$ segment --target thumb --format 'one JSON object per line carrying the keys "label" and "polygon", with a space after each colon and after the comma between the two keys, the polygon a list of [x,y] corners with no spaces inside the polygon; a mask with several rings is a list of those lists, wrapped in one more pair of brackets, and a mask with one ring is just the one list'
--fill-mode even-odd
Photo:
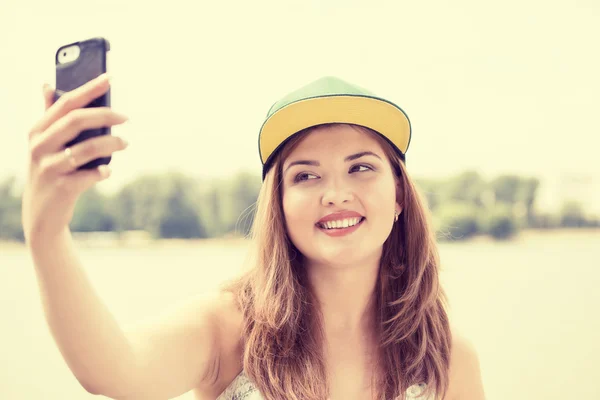
{"label": "thumb", "polygon": [[49,84],[45,83],[42,88],[44,100],[45,108],[46,111],[54,102],[54,90]]}

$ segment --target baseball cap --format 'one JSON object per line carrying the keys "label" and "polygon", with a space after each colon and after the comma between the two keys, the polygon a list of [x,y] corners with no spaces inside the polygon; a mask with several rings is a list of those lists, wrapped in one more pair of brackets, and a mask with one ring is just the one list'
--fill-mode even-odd
{"label": "baseball cap", "polygon": [[390,143],[404,162],[411,138],[411,125],[408,117],[402,109],[392,102],[376,95],[368,90],[334,76],[326,76],[312,82],[286,95],[272,105],[259,132],[259,153],[263,167],[263,181],[271,166],[276,154],[291,137],[306,128],[327,123],[345,123],[363,126],[374,130]]}

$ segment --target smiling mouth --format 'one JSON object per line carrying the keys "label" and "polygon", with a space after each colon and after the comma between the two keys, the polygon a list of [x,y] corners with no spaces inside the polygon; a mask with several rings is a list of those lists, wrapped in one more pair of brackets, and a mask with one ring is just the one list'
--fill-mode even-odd
{"label": "smiling mouth", "polygon": [[323,222],[317,223],[316,226],[322,229],[332,231],[345,229],[353,227],[359,225],[367,218],[363,217],[355,217],[353,218],[346,218],[339,220]]}

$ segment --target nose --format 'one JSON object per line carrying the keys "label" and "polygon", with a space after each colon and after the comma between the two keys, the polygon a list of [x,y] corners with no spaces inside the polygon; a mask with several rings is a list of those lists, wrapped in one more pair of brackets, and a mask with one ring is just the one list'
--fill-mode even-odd
{"label": "nose", "polygon": [[338,181],[332,182],[326,187],[322,197],[322,205],[325,206],[339,205],[351,202],[355,199],[351,188]]}

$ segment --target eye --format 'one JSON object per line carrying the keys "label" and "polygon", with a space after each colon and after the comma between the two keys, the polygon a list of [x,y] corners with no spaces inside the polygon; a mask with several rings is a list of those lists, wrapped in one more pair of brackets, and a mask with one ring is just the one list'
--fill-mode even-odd
{"label": "eye", "polygon": [[374,169],[368,165],[362,164],[358,164],[351,167],[349,172],[360,172],[373,171]]}
{"label": "eye", "polygon": [[317,176],[313,174],[305,172],[302,172],[295,176],[294,181],[294,183],[299,183],[297,182],[305,181],[311,179],[315,179],[310,177],[314,177],[316,178]]}

